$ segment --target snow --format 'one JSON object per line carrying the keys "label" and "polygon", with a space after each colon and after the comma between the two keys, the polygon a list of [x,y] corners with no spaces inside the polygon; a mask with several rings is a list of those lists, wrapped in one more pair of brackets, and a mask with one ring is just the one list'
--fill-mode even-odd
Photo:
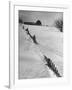
{"label": "snow", "polygon": [[[27,25],[20,25],[19,26],[19,79],[32,78],[37,78],[44,77],[44,78],[48,77],[52,77],[56,76],[52,74],[51,70],[44,65],[45,63],[41,60],[43,60],[43,55],[45,55],[53,61],[58,69],[61,75],[63,75],[63,33],[59,32],[59,30],[54,27],[37,26]],[[38,40],[39,45],[34,45],[32,41],[28,35],[26,34],[25,29],[28,28],[29,32],[30,30],[31,35],[35,35],[36,37],[37,42]],[[24,26],[24,30],[22,27]]]}

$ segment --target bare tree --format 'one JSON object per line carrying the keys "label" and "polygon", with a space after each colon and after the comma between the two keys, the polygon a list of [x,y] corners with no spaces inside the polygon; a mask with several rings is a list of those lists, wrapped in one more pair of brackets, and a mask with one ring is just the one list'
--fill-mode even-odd
{"label": "bare tree", "polygon": [[63,20],[59,19],[60,20],[57,20],[53,23],[55,23],[55,27],[56,27],[61,31],[59,32],[63,32]]}
{"label": "bare tree", "polygon": [[42,25],[41,21],[39,20],[37,20],[36,23],[36,25]]}
{"label": "bare tree", "polygon": [[22,25],[23,21],[20,17],[19,19],[19,23],[21,23]]}

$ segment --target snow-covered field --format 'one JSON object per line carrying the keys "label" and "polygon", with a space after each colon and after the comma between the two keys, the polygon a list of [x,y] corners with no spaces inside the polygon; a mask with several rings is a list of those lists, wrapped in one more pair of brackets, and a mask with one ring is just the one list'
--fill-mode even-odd
{"label": "snow-covered field", "polygon": [[[53,61],[58,69],[59,72],[62,77],[63,73],[63,33],[59,32],[59,30],[54,27],[48,27],[40,26],[24,25],[24,29],[23,30],[23,25],[20,24],[19,27],[19,62],[18,66],[19,64],[18,70],[19,68],[19,74],[18,72],[19,78],[19,79],[38,78],[44,77],[42,78],[50,77],[54,77],[54,75],[51,75],[49,68],[46,66],[44,64],[40,55],[40,52],[45,55]],[[28,26],[29,32],[30,30],[31,35],[35,35],[36,37],[36,39],[39,44],[38,46],[34,46],[32,41],[28,35],[26,34],[25,30]]]}

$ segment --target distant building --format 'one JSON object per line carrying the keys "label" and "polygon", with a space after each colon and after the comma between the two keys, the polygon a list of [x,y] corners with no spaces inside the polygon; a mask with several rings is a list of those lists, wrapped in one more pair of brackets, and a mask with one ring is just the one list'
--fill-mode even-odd
{"label": "distant building", "polygon": [[31,25],[35,25],[35,23],[33,22],[24,22],[24,24]]}
{"label": "distant building", "polygon": [[35,22],[24,22],[24,24],[31,25],[42,25],[41,21],[39,20],[37,20],[35,24]]}

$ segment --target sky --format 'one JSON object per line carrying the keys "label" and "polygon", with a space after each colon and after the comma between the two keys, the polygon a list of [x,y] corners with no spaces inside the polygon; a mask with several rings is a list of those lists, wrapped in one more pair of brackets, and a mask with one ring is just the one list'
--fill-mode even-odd
{"label": "sky", "polygon": [[59,19],[63,19],[63,12],[52,12],[38,11],[31,11],[19,10],[19,17],[22,18],[23,21],[26,22],[37,22],[35,21],[40,20],[42,24],[42,25],[46,25],[51,26],[53,25],[55,20]]}

